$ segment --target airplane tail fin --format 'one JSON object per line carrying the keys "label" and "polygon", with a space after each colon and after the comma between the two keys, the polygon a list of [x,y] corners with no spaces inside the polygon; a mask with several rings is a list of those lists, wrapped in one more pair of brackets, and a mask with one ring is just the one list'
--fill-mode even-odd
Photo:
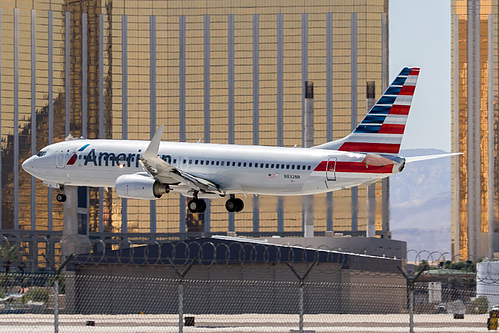
{"label": "airplane tail fin", "polygon": [[404,67],[384,93],[353,132],[346,137],[342,139],[330,142],[314,147],[314,148],[366,153],[395,154],[399,153],[401,143],[420,69],[416,67]]}

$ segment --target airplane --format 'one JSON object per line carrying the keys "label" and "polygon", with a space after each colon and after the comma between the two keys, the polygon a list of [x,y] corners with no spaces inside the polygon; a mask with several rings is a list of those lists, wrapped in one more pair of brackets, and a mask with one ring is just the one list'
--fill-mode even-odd
{"label": "airplane", "polygon": [[225,206],[228,212],[240,212],[245,206],[237,194],[275,195],[282,196],[318,194],[372,183],[402,171],[407,162],[460,154],[454,153],[405,158],[398,155],[420,69],[416,67],[404,67],[398,75],[352,133],[341,139],[309,148],[274,147],[226,144],[174,142],[161,142],[164,125],[160,126],[150,141],[94,139],[70,139],[44,147],[35,155],[28,158],[22,165],[23,169],[49,186],[60,190],[56,198],[60,202],[66,201],[64,186],[84,186],[113,188],[121,198],[155,200],[170,192],[177,192],[189,198],[188,209],[192,212],[205,212],[206,206],[204,199],[227,198]]}

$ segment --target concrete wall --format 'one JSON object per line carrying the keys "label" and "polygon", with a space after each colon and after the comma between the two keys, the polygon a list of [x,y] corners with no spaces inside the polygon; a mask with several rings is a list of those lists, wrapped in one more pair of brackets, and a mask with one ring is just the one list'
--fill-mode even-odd
{"label": "concrete wall", "polygon": [[[184,313],[189,314],[215,313],[220,314],[263,313],[298,313],[299,305],[299,281],[286,264],[267,265],[255,264],[234,264],[230,265],[194,265],[184,279]],[[171,265],[150,265],[146,266],[132,265],[100,265],[79,268],[73,273],[67,274],[67,305],[66,312],[86,314],[96,313],[103,314],[150,313],[178,313],[178,299],[179,281]],[[340,264],[328,263],[319,263],[312,270],[306,281],[304,301],[306,313],[399,313],[404,311],[406,302],[405,291],[405,281],[402,276],[389,273],[357,271],[342,268]],[[305,272],[308,264],[294,264],[295,269],[301,274]],[[392,267],[395,262],[384,262]],[[185,267],[180,266],[178,271],[183,271]],[[379,307],[382,300],[386,306]]]}

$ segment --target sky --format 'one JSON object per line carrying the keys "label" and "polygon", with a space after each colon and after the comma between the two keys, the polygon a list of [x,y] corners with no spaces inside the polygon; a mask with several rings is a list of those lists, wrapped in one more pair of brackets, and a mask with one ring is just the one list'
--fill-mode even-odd
{"label": "sky", "polygon": [[450,152],[451,146],[451,23],[450,0],[389,0],[389,71],[390,83],[404,66],[414,66],[422,68],[420,74],[413,101],[402,144],[401,149],[434,148]]}

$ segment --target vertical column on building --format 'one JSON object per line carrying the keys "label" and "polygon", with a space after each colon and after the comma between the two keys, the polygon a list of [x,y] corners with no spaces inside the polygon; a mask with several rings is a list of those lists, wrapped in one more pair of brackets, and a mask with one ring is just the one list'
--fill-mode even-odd
{"label": "vertical column on building", "polygon": [[14,7],[14,120],[14,158],[13,169],[14,175],[14,229],[18,231],[19,223],[19,175],[19,167],[18,163],[19,159],[19,136],[18,129],[19,107],[19,9]]}
{"label": "vertical column on building", "polygon": [[[303,12],[302,17],[302,85],[303,89],[302,96],[302,124],[303,122],[302,147],[307,148],[313,146],[314,129],[313,118],[313,83],[308,81],[308,14]],[[313,203],[314,195],[303,196],[302,213],[303,211],[303,229],[304,237],[314,237]]]}
{"label": "vertical column on building", "polygon": [[[185,16],[181,15],[179,19],[179,140],[184,143],[186,139],[186,104],[185,95],[186,91],[185,86],[185,69],[186,64],[185,53],[185,35],[186,25]],[[184,197],[180,195],[179,204],[179,217],[180,219],[179,232],[186,232],[186,201]]]}
{"label": "vertical column on building", "polygon": [[[128,137],[128,60],[127,55],[128,51],[127,30],[127,15],[123,15],[122,18],[122,139],[127,141]],[[122,232],[127,234],[127,199],[122,197]]]}
{"label": "vertical column on building", "polygon": [[[53,143],[53,80],[53,14],[52,10],[49,10],[48,15],[48,107],[49,111],[48,120],[48,143],[49,145]],[[53,232],[53,189],[49,186],[48,195],[48,230]]]}
{"label": "vertical column on building", "polygon": [[[388,85],[388,37],[387,39],[388,32],[388,28],[386,16],[386,13],[382,13],[382,18],[381,16],[382,24],[382,29],[381,33],[382,37],[382,91],[386,89]],[[390,212],[389,209],[389,178],[384,178],[382,181],[382,231],[384,235],[388,235],[389,233]]]}
{"label": "vertical column on building", "polygon": [[82,135],[84,139],[88,139],[88,115],[87,94],[88,84],[87,86],[88,79],[87,75],[88,71],[87,69],[88,65],[87,60],[88,56],[87,31],[88,20],[87,19],[87,13],[83,12],[82,15]]}
{"label": "vertical column on building", "polygon": [[[204,139],[205,143],[210,143],[210,16],[207,14],[205,14],[204,19]],[[211,201],[207,199],[206,206],[206,210],[204,213],[204,232],[210,232],[210,219]]]}
{"label": "vertical column on building", "polygon": [[[34,8],[31,11],[31,156],[36,154],[36,84],[37,79],[36,78],[36,12]],[[36,178],[31,175],[31,229],[32,231],[36,230]],[[36,242],[33,242],[33,246],[34,246]],[[32,251],[32,254],[37,253]]]}
{"label": "vertical column on building", "polygon": [[70,89],[70,30],[70,12],[66,10],[65,15],[65,136],[67,137],[70,133],[70,96],[71,98]]}
{"label": "vertical column on building", "polygon": [[494,197],[495,193],[494,184],[494,179],[496,176],[494,172],[494,160],[495,156],[494,151],[494,39],[494,15],[490,14],[488,17],[488,208],[489,230],[488,228],[489,236],[489,249],[488,254],[489,258],[494,258],[494,251],[495,247],[494,240]]}
{"label": "vertical column on building", "polygon": [[467,93],[468,115],[467,121],[468,125],[467,148],[468,190],[468,244],[469,256],[468,260],[473,260],[477,259],[478,253],[478,239],[480,231],[480,217],[481,213],[480,198],[480,165],[481,161],[480,154],[480,5],[479,1],[468,1],[467,24],[467,38],[468,42],[467,55],[467,66],[468,70]]}
{"label": "vertical column on building", "polygon": [[[1,139],[2,131],[2,122],[1,118],[2,110],[2,101],[1,96],[2,88],[1,84],[2,72],[2,68],[1,63],[2,55],[1,51],[2,49],[1,45],[2,45],[1,39],[2,29],[2,23],[1,19],[2,15],[2,10],[0,7],[0,137]],[[2,191],[0,190],[0,229],[3,229],[2,212],[3,199],[2,196]],[[3,185],[2,182],[3,166],[1,152],[0,155],[0,189],[1,189]]]}
{"label": "vertical column on building", "polygon": [[[280,148],[284,145],[283,134],[283,37],[283,14],[279,13],[277,16],[277,84],[277,144]],[[284,232],[284,197],[278,197],[277,209],[278,219],[278,232]]]}
{"label": "vertical column on building", "polygon": [[[367,185],[367,220],[366,237],[376,237],[376,224],[375,226],[376,218],[376,183]],[[366,85],[366,100],[367,112],[371,109],[375,102],[375,81],[368,81]]]}
{"label": "vertical column on building", "polygon": [[[34,8],[32,8],[31,13],[31,155],[36,155],[36,80],[37,82],[36,75],[36,12]],[[36,231],[36,178],[32,176],[31,179],[31,230]],[[36,238],[33,238],[30,244],[30,254],[31,260],[35,266],[37,265],[36,261],[38,256],[37,251],[37,245]]]}
{"label": "vertical column on building", "polygon": [[[32,8],[31,13],[31,129],[30,127],[31,135],[31,155],[36,154],[36,12],[34,8]],[[36,231],[36,178],[32,176],[31,177],[31,230]],[[30,259],[36,267],[37,251],[37,244],[35,236],[34,238],[30,240],[29,247]]]}
{"label": "vertical column on building", "polygon": [[[453,125],[454,138],[452,145],[454,152],[459,152],[459,112],[460,108],[459,97],[460,86],[459,53],[459,15],[453,15],[454,31],[453,30],[454,38],[454,58],[453,69],[454,75],[453,79],[454,89],[454,94],[453,98],[454,102],[453,119],[454,124]],[[453,180],[453,194],[452,206],[453,214],[451,214],[454,222],[454,228],[453,233],[454,235],[452,252],[453,256],[460,254],[460,224],[459,191],[460,186],[459,183],[459,157],[454,157],[453,170],[454,175]]]}
{"label": "vertical column on building", "polygon": [[[88,188],[83,186],[81,190],[76,186],[66,186],[64,191],[67,198],[63,205],[63,236],[60,242],[63,257],[73,254],[89,253],[91,245],[88,236]],[[87,129],[87,14],[83,12],[81,17],[82,23],[82,44],[81,49],[82,57],[81,61],[82,87],[82,105],[82,134],[83,138],[87,138],[88,134]],[[51,144],[53,139],[53,98],[52,94],[53,90],[53,66],[52,15],[52,11],[49,11],[49,144]],[[69,86],[66,81],[66,131],[69,131],[69,105],[67,97],[69,94]],[[69,49],[67,46],[66,51],[66,80],[69,80]],[[69,26],[69,13],[66,13],[66,39],[68,42]],[[79,207],[80,200],[78,200],[79,196],[85,197],[85,204]],[[53,230],[52,229],[51,214],[49,214],[49,230]],[[51,194],[49,197],[49,205],[51,205]],[[80,225],[79,221],[84,221]]]}
{"label": "vertical column on building", "polygon": [[[333,109],[332,105],[333,99],[333,89],[332,78],[333,72],[332,41],[333,43],[332,34],[332,13],[326,13],[326,85],[326,141],[328,142],[333,141]],[[327,212],[326,231],[333,231],[333,192],[328,192],[326,196],[327,204]]]}
{"label": "vertical column on building", "polygon": [[[104,127],[104,80],[103,73],[104,75],[103,41],[104,37],[103,18],[102,12],[99,16],[99,87],[98,85],[99,93],[99,138],[103,139],[105,138]],[[99,187],[99,223],[98,230],[101,234],[104,230],[103,225],[104,195],[104,191],[102,187]]]}
{"label": "vertical column on building", "polygon": [[[259,145],[259,15],[254,13],[252,22],[253,36],[253,145]],[[253,232],[259,232],[259,198],[257,195],[253,195]]]}
{"label": "vertical column on building", "polygon": [[[88,96],[88,26],[88,14],[85,12],[86,6],[84,6],[84,11],[82,14],[82,135],[84,139],[88,139],[88,102],[87,104]],[[85,220],[86,226],[82,223],[79,227],[79,232],[88,235],[88,230],[89,212],[88,208],[89,188],[85,187],[82,189],[78,189],[76,197],[79,203],[87,202],[86,204],[78,208],[78,215],[85,215]],[[83,198],[79,198],[80,195],[84,196],[85,200]]]}
{"label": "vertical column on building", "polygon": [[[352,13],[351,16],[351,130],[353,131],[357,124],[357,13]],[[358,231],[358,187],[353,187],[351,190],[351,231]]]}
{"label": "vertical column on building", "polygon": [[[153,14],[150,17],[150,134],[151,140],[156,130],[156,18]],[[156,201],[151,199],[150,204],[150,231],[153,238],[157,228],[156,211]]]}
{"label": "vertical column on building", "polygon": [[[229,127],[228,136],[228,140],[229,144],[235,144],[235,133],[234,96],[234,56],[235,58],[234,49],[234,15],[230,14],[228,17],[228,123]],[[234,212],[228,212],[229,220],[228,231],[235,231],[235,216]]]}
{"label": "vertical column on building", "polygon": [[[309,148],[313,146],[314,132],[314,122],[313,99],[313,83],[311,82],[305,81],[305,105],[304,128],[304,135],[305,140],[304,145],[305,148]],[[304,237],[314,237],[313,203],[314,195],[307,195],[303,197],[303,199],[304,233]]]}

